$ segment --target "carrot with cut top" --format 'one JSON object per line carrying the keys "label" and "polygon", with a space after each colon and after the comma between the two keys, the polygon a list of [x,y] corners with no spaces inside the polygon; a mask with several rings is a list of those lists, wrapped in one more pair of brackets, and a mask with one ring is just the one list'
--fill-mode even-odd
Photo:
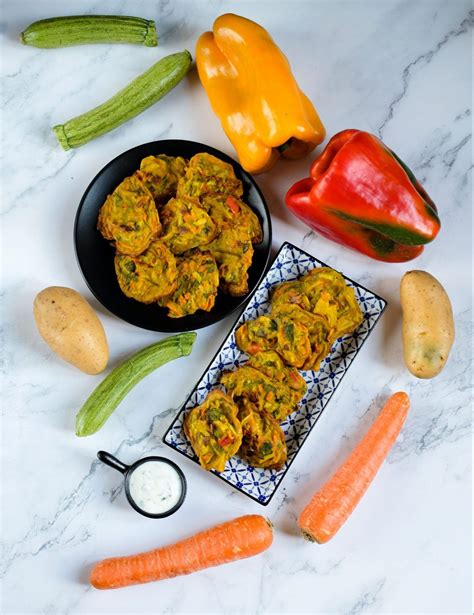
{"label": "carrot with cut top", "polygon": [[90,583],[98,589],[111,589],[140,583],[144,583],[192,573],[210,567],[257,555],[265,550],[271,545],[273,538],[272,525],[261,515],[245,515],[213,527],[174,544],[133,556],[106,559],[94,566],[90,575]]}
{"label": "carrot with cut top", "polygon": [[409,396],[404,392],[397,392],[389,398],[366,435],[334,474],[313,497],[301,514],[299,520],[299,526],[305,538],[323,544],[335,535],[351,514],[367,490],[394,443],[404,424],[410,404]]}

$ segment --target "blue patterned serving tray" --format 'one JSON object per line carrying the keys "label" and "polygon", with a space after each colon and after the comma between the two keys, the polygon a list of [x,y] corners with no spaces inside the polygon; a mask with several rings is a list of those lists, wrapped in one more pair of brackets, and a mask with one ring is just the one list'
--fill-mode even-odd
{"label": "blue patterned serving tray", "polygon": [[[318,371],[301,371],[309,388],[298,409],[282,423],[288,448],[288,458],[284,467],[279,471],[254,468],[238,457],[230,458],[223,473],[211,472],[241,492],[263,505],[268,505],[298,452],[325,408],[349,367],[382,314],[386,306],[386,301],[371,291],[344,276],[349,286],[353,287],[365,318],[355,332],[338,339]],[[284,243],[274,261],[207,369],[167,431],[163,439],[164,443],[198,463],[197,458],[184,434],[183,423],[186,411],[203,402],[209,391],[218,386],[221,371],[237,368],[248,360],[248,356],[237,348],[235,341],[235,330],[244,322],[269,312],[271,291],[274,287],[282,282],[295,279],[314,268],[327,265],[290,243]]]}

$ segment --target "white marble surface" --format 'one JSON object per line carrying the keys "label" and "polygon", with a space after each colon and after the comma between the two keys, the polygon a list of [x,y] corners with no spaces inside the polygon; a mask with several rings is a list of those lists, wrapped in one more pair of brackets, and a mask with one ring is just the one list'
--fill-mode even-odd
{"label": "white marble surface", "polygon": [[[2,203],[4,379],[2,401],[3,613],[225,613],[264,614],[277,613],[469,613],[471,609],[471,473],[470,359],[471,209],[470,198],[471,138],[470,81],[472,21],[469,1],[204,2],[5,0],[2,7]],[[220,343],[234,317],[200,332],[192,357],[164,367],[137,386],[98,435],[79,440],[73,434],[75,412],[101,377],[86,376],[58,360],[38,337],[32,317],[32,301],[39,289],[54,284],[74,287],[90,299],[101,316],[110,342],[112,366],[140,347],[162,337],[120,322],[92,300],[76,264],[72,240],[73,219],[81,194],[97,171],[119,153],[148,140],[173,137],[200,140],[233,154],[194,73],[153,108],[120,129],[80,149],[65,154],[56,143],[50,127],[99,103],[163,55],[188,47],[192,52],[197,37],[221,12],[236,11],[264,24],[286,52],[303,89],[316,104],[329,133],[355,126],[378,134],[413,168],[439,206],[443,227],[438,239],[414,263],[397,265],[377,263],[316,236],[284,209],[283,196],[288,185],[305,174],[310,160],[280,165],[258,180],[273,214],[275,250],[286,238],[389,299],[389,308],[300,453],[271,505],[264,509],[160,444],[165,429]],[[182,578],[111,592],[99,592],[87,586],[88,567],[99,558],[150,549],[235,516],[253,512],[267,514],[275,524],[274,546],[262,556]],[[337,537],[324,547],[305,543],[296,533],[295,519],[310,495],[357,442],[389,391],[407,389],[413,402],[406,428],[365,499]],[[453,299],[458,336],[446,370],[433,381],[417,381],[408,374],[402,363],[398,285],[402,273],[411,268],[427,269],[440,279]],[[134,13],[156,19],[161,39],[159,48],[93,46],[51,51],[22,47],[15,37],[31,21],[60,13]],[[119,475],[93,460],[99,448],[115,452],[127,463],[147,453],[161,453],[179,460],[188,478],[190,495],[177,515],[159,522],[139,517],[125,502]]]}

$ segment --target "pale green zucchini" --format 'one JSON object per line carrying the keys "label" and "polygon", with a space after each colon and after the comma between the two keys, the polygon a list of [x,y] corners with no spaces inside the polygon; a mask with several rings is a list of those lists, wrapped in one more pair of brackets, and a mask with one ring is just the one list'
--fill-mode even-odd
{"label": "pale green zucchini", "polygon": [[78,45],[104,43],[119,43],[142,44],[149,47],[158,45],[155,22],[137,17],[123,16],[87,15],[85,16],[74,16],[58,17],[37,21],[28,26],[20,35],[20,39],[23,44],[41,48],[55,48]]}
{"label": "pale green zucchini", "polygon": [[118,405],[132,388],[146,376],[167,362],[190,354],[196,337],[196,332],[188,332],[172,336],[149,346],[136,353],[112,371],[95,389],[79,411],[76,417],[76,436],[83,436],[91,435],[99,430],[105,423]]}
{"label": "pale green zucchini", "polygon": [[107,101],[95,108],[62,124],[52,127],[62,147],[66,150],[78,147],[114,129],[142,112],[163,97],[181,81],[191,66],[192,58],[188,50],[164,57]]}

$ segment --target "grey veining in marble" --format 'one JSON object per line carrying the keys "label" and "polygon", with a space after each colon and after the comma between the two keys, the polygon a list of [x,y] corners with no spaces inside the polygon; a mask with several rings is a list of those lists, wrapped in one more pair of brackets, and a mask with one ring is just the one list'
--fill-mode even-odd
{"label": "grey veining in marble", "polygon": [[[3,307],[2,486],[2,612],[29,614],[101,613],[238,614],[310,613],[367,614],[471,613],[471,568],[472,244],[472,145],[471,72],[473,12],[471,3],[463,0],[253,1],[167,0],[23,1],[4,0],[1,13],[2,63],[2,303]],[[131,391],[102,431],[85,440],[74,437],[74,414],[101,378],[88,376],[61,362],[38,337],[32,317],[32,298],[46,285],[75,287],[89,299],[103,321],[111,347],[111,368],[141,346],[163,337],[119,322],[92,299],[76,265],[72,240],[73,218],[82,193],[99,169],[122,151],[155,138],[186,138],[205,142],[234,155],[194,72],[162,101],[119,129],[75,151],[62,152],[50,128],[100,103],[162,56],[188,47],[192,53],[198,35],[221,13],[231,11],[250,17],[265,25],[288,56],[301,87],[315,103],[329,134],[354,126],[376,133],[409,164],[439,206],[443,230],[415,262],[396,265],[375,262],[319,237],[285,209],[284,194],[289,185],[307,173],[310,159],[283,164],[256,179],[267,199],[274,221],[274,250],[287,239],[387,298],[389,307],[302,450],[270,506],[264,509],[178,456],[189,483],[188,500],[176,515],[158,522],[138,516],[125,502],[120,476],[94,459],[98,449],[111,450],[127,463],[149,453],[174,454],[160,443],[165,429],[220,344],[234,317],[200,332],[192,356],[161,368]],[[273,547],[257,558],[155,584],[108,592],[91,589],[86,580],[91,564],[104,557],[132,553],[157,547],[229,518],[250,512],[268,514],[276,527]],[[388,394],[401,388],[409,393],[413,404],[404,430],[366,497],[334,540],[322,547],[303,542],[296,529],[296,519],[312,493],[329,476],[365,432]],[[398,286],[404,271],[424,268],[439,278],[452,298],[458,334],[448,365],[439,377],[428,382],[414,379],[403,367]],[[157,20],[160,47],[97,46],[44,51],[19,45],[17,35],[29,22],[54,15],[88,13],[138,14]]]}

